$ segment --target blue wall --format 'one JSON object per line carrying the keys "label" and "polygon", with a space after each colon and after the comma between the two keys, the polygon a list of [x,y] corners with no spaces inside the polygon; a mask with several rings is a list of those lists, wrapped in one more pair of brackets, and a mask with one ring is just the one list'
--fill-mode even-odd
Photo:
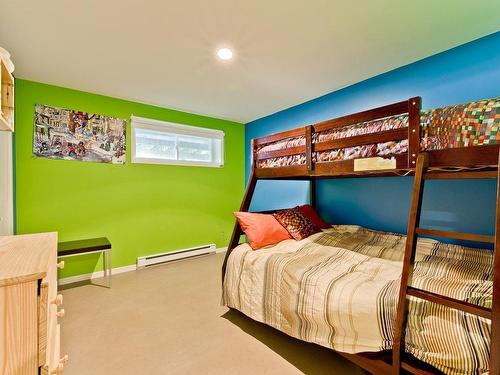
{"label": "blue wall", "polygon": [[[422,97],[422,109],[433,108],[485,98],[500,96],[500,32],[491,35],[372,78],[250,123],[246,125],[246,171],[248,176],[250,159],[249,146],[252,138],[301,126],[418,96]],[[407,219],[413,179],[409,177],[321,180],[318,184],[318,201],[320,213],[331,223],[352,223],[372,228],[397,232],[406,232]],[[464,231],[493,234],[495,191],[495,180],[459,181],[429,181],[426,186],[422,217],[422,226],[431,225],[436,229]],[[308,200],[308,182],[260,181],[251,206],[252,210],[259,210],[288,207]]]}

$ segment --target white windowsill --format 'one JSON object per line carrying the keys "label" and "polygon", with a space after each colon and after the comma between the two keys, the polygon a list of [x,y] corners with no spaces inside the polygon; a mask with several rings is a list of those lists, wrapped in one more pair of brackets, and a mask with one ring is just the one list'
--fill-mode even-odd
{"label": "white windowsill", "polygon": [[132,157],[132,164],[156,164],[165,165],[182,166],[205,167],[218,168],[222,168],[224,164],[214,163],[207,163],[190,161],[172,160],[159,159],[149,158],[136,158]]}

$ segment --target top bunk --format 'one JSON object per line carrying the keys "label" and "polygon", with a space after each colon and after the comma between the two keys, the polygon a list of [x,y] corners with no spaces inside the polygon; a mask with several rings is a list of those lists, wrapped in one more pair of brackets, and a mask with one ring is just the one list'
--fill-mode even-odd
{"label": "top bunk", "polygon": [[256,179],[310,179],[314,177],[398,176],[413,174],[419,153],[427,152],[430,172],[460,172],[465,177],[469,171],[481,171],[485,177],[497,177],[493,170],[497,169],[500,139],[500,97],[425,111],[421,111],[421,97],[415,97],[407,100],[377,108],[258,138],[252,140],[252,173]]}

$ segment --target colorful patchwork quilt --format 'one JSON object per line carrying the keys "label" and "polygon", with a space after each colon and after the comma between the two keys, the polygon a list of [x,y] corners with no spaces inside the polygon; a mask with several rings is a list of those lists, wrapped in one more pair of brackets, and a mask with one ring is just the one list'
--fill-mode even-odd
{"label": "colorful patchwork quilt", "polygon": [[[494,98],[468,103],[429,110],[421,112],[421,150],[426,151],[494,144],[500,141],[500,134],[498,130],[500,123],[500,98]],[[408,151],[408,140],[402,140],[337,149],[313,153],[313,161],[318,162],[323,162],[380,156],[387,156],[400,154]],[[316,143],[395,129],[408,127],[408,115],[399,115],[328,130],[314,134],[311,142]],[[305,164],[305,154],[259,160],[256,167],[267,168]],[[289,148],[305,144],[305,137],[301,136],[266,144],[257,149],[257,154],[265,152]]]}

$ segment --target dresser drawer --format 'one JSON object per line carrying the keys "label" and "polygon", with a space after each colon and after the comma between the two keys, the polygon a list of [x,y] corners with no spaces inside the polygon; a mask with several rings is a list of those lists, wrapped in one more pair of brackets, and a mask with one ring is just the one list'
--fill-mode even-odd
{"label": "dresser drawer", "polygon": [[59,375],[63,374],[64,368],[64,364],[66,360],[60,356],[60,325],[56,324],[54,331],[54,335],[48,339],[48,363],[41,368],[41,375]]}
{"label": "dresser drawer", "polygon": [[8,375],[36,375],[44,372],[48,374],[52,361],[58,366],[59,360],[51,359],[59,356],[59,337],[57,323],[57,306],[50,304],[57,297],[57,233],[43,233],[12,236],[0,236],[0,373]]}
{"label": "dresser drawer", "polygon": [[49,266],[47,270],[47,275],[42,281],[40,286],[39,297],[38,345],[38,364],[42,367],[50,363],[52,348],[56,340],[57,313],[62,303],[62,295],[57,295],[57,270],[56,263],[57,259],[54,253],[49,262]]}
{"label": "dresser drawer", "polygon": [[47,342],[49,334],[48,322],[49,310],[49,304],[48,299],[49,289],[47,283],[41,283],[38,298],[38,366],[43,366],[48,363],[47,356]]}
{"label": "dresser drawer", "polygon": [[37,296],[38,280],[23,283],[5,286],[0,286],[0,373],[4,375],[28,375],[35,374],[38,369],[37,346]]}

